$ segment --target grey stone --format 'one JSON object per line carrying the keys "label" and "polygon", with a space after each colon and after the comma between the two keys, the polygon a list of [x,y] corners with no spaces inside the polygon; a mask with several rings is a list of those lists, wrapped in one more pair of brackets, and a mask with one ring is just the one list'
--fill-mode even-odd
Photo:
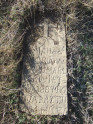
{"label": "grey stone", "polygon": [[30,38],[29,38],[27,42],[28,46],[28,51],[25,53],[23,63],[22,83],[22,87],[21,85],[22,90],[20,94],[21,102],[20,104],[21,110],[31,114],[38,115],[66,115],[68,110],[67,97],[67,74],[66,55],[66,45],[65,32],[65,28],[62,21],[58,24],[53,22],[49,19],[44,19],[44,21],[38,24],[37,29],[36,27],[37,33],[39,35],[36,36],[32,33]]}

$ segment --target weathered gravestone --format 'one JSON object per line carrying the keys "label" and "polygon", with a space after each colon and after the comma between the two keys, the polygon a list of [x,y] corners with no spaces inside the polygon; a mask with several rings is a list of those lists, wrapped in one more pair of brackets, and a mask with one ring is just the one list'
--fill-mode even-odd
{"label": "weathered gravestone", "polygon": [[[23,66],[22,83],[21,100],[21,105],[20,103],[21,110],[35,115],[36,114],[37,115],[41,114],[42,115],[66,115],[67,113],[68,108],[67,103],[67,75],[66,56],[66,47],[65,30],[64,26],[62,22],[62,21],[57,24],[58,23],[54,23],[49,19],[44,19],[44,21],[38,24],[34,33],[31,33],[31,37],[29,38],[27,43],[28,45],[27,49],[29,50],[24,54]],[[34,35],[35,32],[36,34],[36,30],[38,32],[37,39]]]}

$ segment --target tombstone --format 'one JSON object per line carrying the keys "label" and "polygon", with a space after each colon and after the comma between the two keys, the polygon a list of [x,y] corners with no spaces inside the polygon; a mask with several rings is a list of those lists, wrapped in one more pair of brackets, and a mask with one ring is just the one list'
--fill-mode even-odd
{"label": "tombstone", "polygon": [[[35,115],[66,115],[68,110],[67,99],[67,74],[66,55],[66,45],[65,32],[65,28],[61,19],[59,22],[60,23],[54,22],[49,18],[45,18],[43,21],[39,22],[35,30],[36,31],[30,32],[31,34],[27,41],[27,49],[28,49],[24,54],[23,64],[22,79],[22,84],[21,88],[22,88],[20,95],[21,102],[20,103],[20,107],[22,111]],[[37,35],[34,34],[37,32]]]}

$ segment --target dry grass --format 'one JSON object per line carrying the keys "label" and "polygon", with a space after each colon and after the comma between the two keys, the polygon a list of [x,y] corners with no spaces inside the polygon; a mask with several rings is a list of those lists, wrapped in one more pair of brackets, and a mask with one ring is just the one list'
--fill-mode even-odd
{"label": "dry grass", "polygon": [[[93,88],[92,90],[93,84],[92,80],[93,81],[92,77],[93,71],[92,65],[93,66],[92,62],[93,52],[92,54],[93,48],[93,39],[92,34],[93,36],[93,29],[92,31],[93,25],[92,21],[93,19],[93,10],[92,6],[93,2],[91,1],[80,1],[76,4],[73,5],[75,5],[74,7],[76,8],[71,9],[67,15],[67,38],[68,44],[67,42],[68,48],[68,71],[68,81],[69,87],[68,85],[69,101],[69,111],[71,114],[70,119],[72,119],[72,122],[75,123],[80,123],[92,124],[93,122],[93,94],[92,96]],[[90,5],[91,2],[91,7]]]}
{"label": "dry grass", "polygon": [[[64,0],[48,0],[41,2],[38,0],[5,0],[1,0],[0,7],[1,5],[0,12],[0,16],[1,14],[0,21],[0,92],[2,96],[7,94],[7,97],[5,97],[1,98],[0,104],[2,105],[0,113],[1,117],[1,123],[12,123],[16,124],[15,123],[21,124],[31,122],[32,124],[37,123],[51,123],[80,124],[92,124],[93,122],[93,94],[92,96],[93,90],[92,77],[93,67],[92,60],[93,54],[92,50],[93,46],[92,40],[93,42],[93,30],[92,28],[93,24],[92,19],[93,21],[93,1],[91,0],[68,0],[70,1]],[[26,32],[29,27],[29,21],[28,23],[25,28],[24,28],[22,24],[25,24],[24,20],[28,20],[29,15],[31,17],[33,12],[31,8],[33,6],[34,10],[34,12],[37,8],[37,3],[39,3],[39,9],[40,11],[44,11],[44,5],[46,6],[45,8],[50,10],[53,9],[57,9],[57,11],[61,11],[64,15],[65,19],[64,18],[66,29],[67,46],[68,64],[68,89],[69,109],[69,113],[68,117],[64,118],[60,117],[46,117],[28,116],[28,117],[24,114],[19,113],[17,108],[18,104],[18,100],[19,94],[15,94],[15,93],[14,90],[11,90],[13,94],[12,95],[9,89],[13,88],[13,83],[17,87],[18,78],[20,77],[18,73],[19,73],[18,68],[19,64],[22,59],[23,40]]]}
{"label": "dry grass", "polygon": [[[2,10],[0,22],[1,26],[0,24],[1,29],[0,34],[0,52],[0,89],[1,93],[3,93],[2,88],[3,86],[6,87],[8,86],[9,87],[11,86],[15,79],[15,72],[17,68],[17,66],[21,59],[18,57],[22,49],[22,40],[25,33],[25,30],[21,28],[20,27],[21,22],[24,15],[24,13],[25,9],[29,9],[32,4],[32,2],[28,0],[29,1],[22,1],[18,0],[18,1],[13,0],[9,1],[8,0],[6,1],[1,1],[1,10]],[[34,4],[34,1],[33,2]],[[4,6],[5,5],[7,6]]]}

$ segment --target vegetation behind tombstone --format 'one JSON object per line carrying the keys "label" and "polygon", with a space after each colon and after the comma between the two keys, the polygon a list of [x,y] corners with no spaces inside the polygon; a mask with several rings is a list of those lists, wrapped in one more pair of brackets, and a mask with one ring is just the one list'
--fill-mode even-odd
{"label": "vegetation behind tombstone", "polygon": [[[55,123],[82,124],[84,123],[89,124],[93,124],[93,86],[92,82],[93,78],[93,41],[93,4],[92,0],[68,0],[70,1],[64,0],[42,0],[44,1],[36,0],[1,0],[0,3],[0,117],[1,123],[5,123],[9,124],[16,123],[20,124],[27,123]],[[67,49],[67,55],[68,77],[68,97],[69,111],[67,117],[51,116],[30,116],[24,113],[19,112],[18,109],[19,94],[20,88],[21,72],[20,70],[22,62],[24,38],[27,34],[27,32],[30,28],[30,23],[31,19],[36,12],[44,13],[45,9],[47,11],[54,11],[63,15],[64,15],[64,21],[66,29]]]}

